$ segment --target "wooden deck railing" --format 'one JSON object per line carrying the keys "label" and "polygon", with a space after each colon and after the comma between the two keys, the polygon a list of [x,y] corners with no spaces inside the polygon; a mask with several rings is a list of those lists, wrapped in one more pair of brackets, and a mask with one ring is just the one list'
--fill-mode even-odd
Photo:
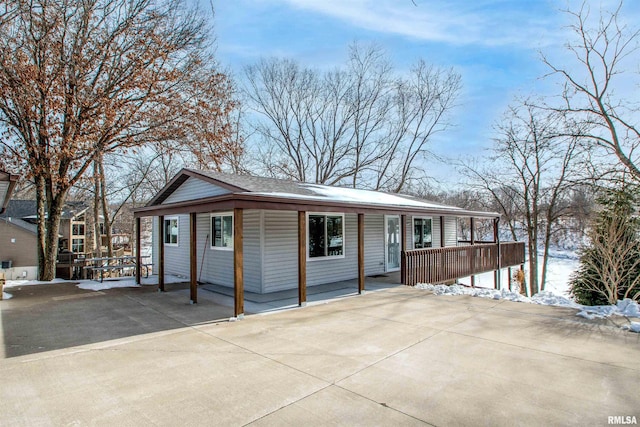
{"label": "wooden deck railing", "polygon": [[463,277],[474,275],[524,263],[524,242],[509,242],[500,244],[500,266],[498,258],[498,244],[481,244],[470,246],[464,246],[410,250],[402,253],[403,263],[406,269],[406,284],[413,286],[418,283],[440,283],[457,279]]}

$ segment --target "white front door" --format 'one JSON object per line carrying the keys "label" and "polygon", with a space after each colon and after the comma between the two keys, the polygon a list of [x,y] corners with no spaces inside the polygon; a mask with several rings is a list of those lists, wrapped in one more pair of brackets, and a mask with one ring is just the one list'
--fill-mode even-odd
{"label": "white front door", "polygon": [[385,217],[385,266],[385,270],[388,272],[396,271],[400,269],[400,241],[401,237],[400,232],[400,217],[397,215],[389,215]]}

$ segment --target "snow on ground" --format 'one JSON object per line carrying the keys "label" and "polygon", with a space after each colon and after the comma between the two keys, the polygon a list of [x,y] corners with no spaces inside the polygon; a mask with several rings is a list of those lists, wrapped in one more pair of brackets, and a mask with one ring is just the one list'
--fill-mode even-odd
{"label": "snow on ground", "polygon": [[[496,299],[504,299],[513,301],[571,308],[579,310],[575,315],[588,319],[605,318],[615,315],[640,318],[640,307],[637,302],[627,299],[610,306],[584,306],[577,303],[570,297],[569,284],[570,278],[579,265],[579,258],[575,250],[552,248],[549,252],[549,257],[545,290],[529,298],[507,289],[510,282],[507,269],[502,270],[500,280],[503,290],[494,290],[494,276],[493,272],[486,273],[475,276],[475,288],[470,287],[471,281],[469,277],[463,278],[458,281],[463,285],[454,285],[450,286],[442,285],[418,284],[418,288],[429,290],[438,295],[468,295]],[[640,333],[640,322],[631,322],[622,329]],[[539,252],[539,259],[542,263],[543,252]]]}
{"label": "snow on ground", "polygon": [[[627,299],[620,301],[615,305],[603,306],[585,306],[577,303],[569,298],[557,295],[547,291],[541,292],[530,298],[506,289],[498,290],[494,289],[471,287],[459,285],[443,285],[417,284],[416,288],[430,291],[437,295],[446,295],[450,296],[461,295],[468,295],[476,297],[490,298],[496,300],[504,299],[510,301],[571,308],[579,310],[576,315],[590,320],[606,318],[615,315],[619,316],[640,318],[640,306],[637,302]],[[628,330],[640,333],[640,322],[632,322],[622,328]]]}
{"label": "snow on ground", "polygon": [[[54,284],[59,283],[68,283],[73,282],[81,289],[98,291],[115,288],[132,287],[141,287],[135,283],[135,277],[128,276],[119,278],[106,278],[102,283],[94,280],[76,280],[70,281],[62,279],[55,279],[49,282],[20,280],[7,280],[4,289],[11,288],[15,288],[25,286]],[[170,275],[165,275],[165,284],[185,282],[186,278]],[[141,286],[150,285],[154,285],[158,283],[157,277],[153,275],[147,278],[141,277]],[[12,297],[11,293],[3,292],[4,299],[8,299]]]}
{"label": "snow on ground", "polygon": [[[550,249],[545,290],[554,294],[562,296],[569,297],[569,282],[572,275],[579,265],[579,259],[577,253],[573,250],[557,249]],[[493,272],[480,274],[475,276],[475,286],[490,288],[494,288],[494,276]],[[509,283],[508,270],[504,268],[501,273],[501,283],[505,284]],[[469,277],[460,279],[460,282],[470,286],[471,282]],[[539,259],[542,263],[543,252],[539,252]],[[529,267],[525,260],[525,270]],[[513,267],[512,272],[516,271],[517,267]],[[541,271],[539,275],[541,279]]]}

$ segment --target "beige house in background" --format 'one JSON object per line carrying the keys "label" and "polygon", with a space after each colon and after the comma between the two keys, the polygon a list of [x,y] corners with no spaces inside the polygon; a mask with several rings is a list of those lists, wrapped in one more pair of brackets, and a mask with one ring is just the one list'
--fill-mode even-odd
{"label": "beige house in background", "polygon": [[[7,279],[35,279],[37,275],[37,206],[35,200],[11,200],[0,217],[0,271],[4,272]],[[60,223],[59,248],[60,252],[70,252],[75,257],[83,257],[90,248],[87,244],[87,229],[85,215],[88,208],[83,202],[68,202],[65,206]]]}

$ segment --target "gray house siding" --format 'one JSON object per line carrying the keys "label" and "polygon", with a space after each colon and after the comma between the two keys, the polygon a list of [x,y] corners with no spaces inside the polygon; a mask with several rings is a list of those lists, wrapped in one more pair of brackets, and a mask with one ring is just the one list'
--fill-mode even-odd
{"label": "gray house siding", "polygon": [[458,222],[457,217],[447,216],[445,218],[445,246],[457,246],[458,242],[457,228]]}
{"label": "gray house siding", "polygon": [[[210,213],[196,215],[196,227],[197,263],[198,281],[233,287],[233,250],[211,249],[210,222]],[[261,292],[260,231],[260,211],[247,209],[244,213],[244,270],[245,289],[250,292]],[[178,246],[165,245],[165,273],[190,279],[190,244],[189,215],[178,215],[179,221],[179,227]],[[154,245],[163,244],[158,232],[157,219],[154,219],[153,236]],[[153,250],[154,265],[158,265],[157,255],[159,251]],[[166,220],[174,216],[166,216]]]}
{"label": "gray house siding", "polygon": [[178,202],[194,200],[203,198],[216,196],[230,193],[228,190],[197,178],[189,177],[186,181],[163,201],[162,204],[174,203]]}
{"label": "gray house siding", "polygon": [[384,227],[384,215],[365,215],[365,222],[364,226],[365,230],[364,236],[365,256],[365,275],[372,275],[384,273],[385,267]]}
{"label": "gray house siding", "polygon": [[293,288],[297,286],[298,263],[297,258],[297,211],[264,211],[264,255],[263,276],[265,293]]}
{"label": "gray house siding", "polygon": [[[189,230],[189,215],[179,215],[177,216],[165,216],[165,220],[177,217],[178,219],[178,246],[165,245],[164,249],[165,253],[165,273],[175,275],[182,277],[189,278],[189,257],[190,253],[189,248],[190,241]],[[159,239],[160,244],[164,244],[161,236]],[[157,228],[157,219],[155,222]]]}
{"label": "gray house siding", "polygon": [[[264,285],[263,292],[273,292],[297,287],[298,278],[297,255],[297,212],[285,211],[264,211]],[[307,285],[311,286],[356,278],[358,274],[357,267],[357,214],[345,214],[345,234],[344,238],[345,258],[337,258],[313,259],[307,261]],[[365,215],[365,275],[384,273],[383,215]]]}
{"label": "gray house siding", "polygon": [[[202,270],[200,281],[229,287],[233,287],[234,280],[233,273],[233,250],[215,249],[211,247],[210,214],[199,214],[198,219],[198,271]],[[261,213],[257,210],[246,210],[243,214],[243,267],[244,287],[245,291],[258,293],[262,292],[260,243],[261,239],[260,224]],[[203,258],[202,250],[206,251]],[[206,239],[206,248],[204,243]],[[199,266],[202,261],[202,267]]]}

